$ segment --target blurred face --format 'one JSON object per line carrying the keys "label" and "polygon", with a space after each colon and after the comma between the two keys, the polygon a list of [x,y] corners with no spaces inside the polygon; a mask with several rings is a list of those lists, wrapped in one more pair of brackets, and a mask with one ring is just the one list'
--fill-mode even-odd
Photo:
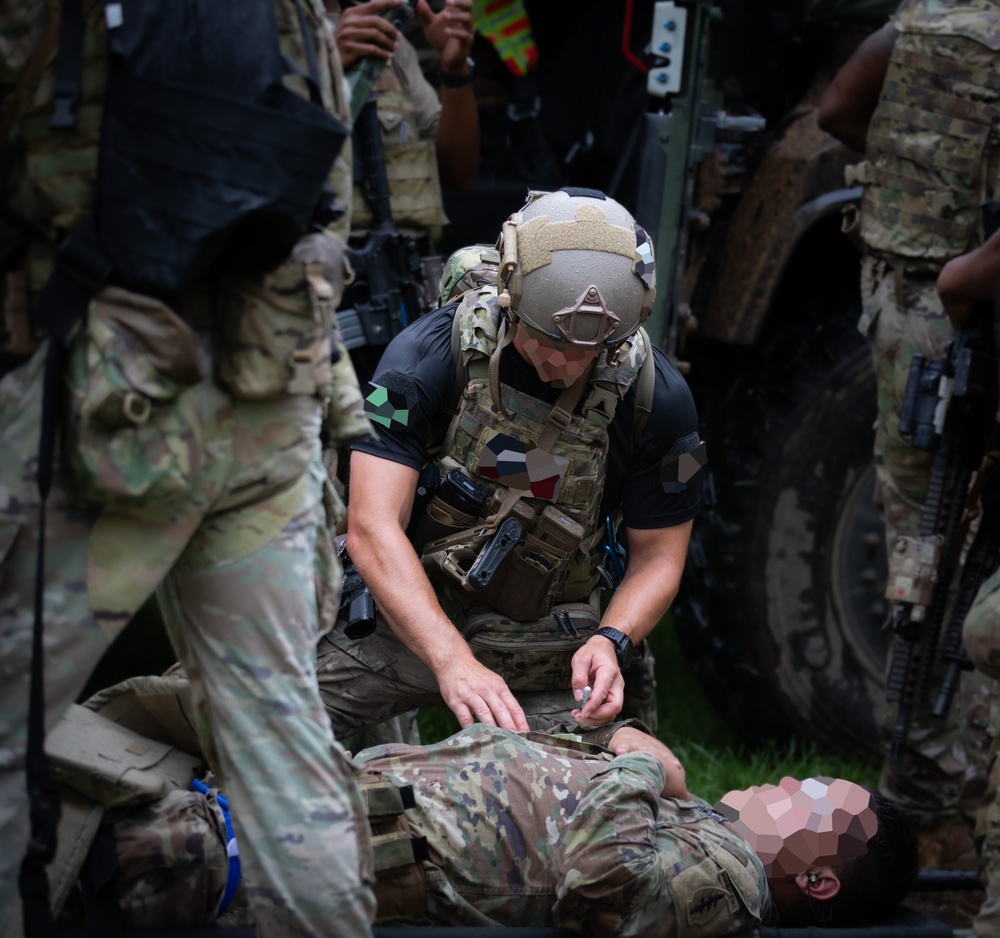
{"label": "blurred face", "polygon": [[787,777],[777,785],[756,786],[745,790],[728,792],[715,808],[730,819],[760,858],[769,879],[798,875],[812,866],[839,866],[864,854],[869,840],[877,831],[877,817],[872,807],[870,794],[861,786],[843,779],[816,777],[801,781]]}
{"label": "blurred face", "polygon": [[579,348],[557,345],[550,340],[542,337],[519,321],[515,328],[513,343],[524,359],[534,366],[540,378],[544,381],[558,388],[565,388],[570,386],[583,374],[601,353],[602,348]]}

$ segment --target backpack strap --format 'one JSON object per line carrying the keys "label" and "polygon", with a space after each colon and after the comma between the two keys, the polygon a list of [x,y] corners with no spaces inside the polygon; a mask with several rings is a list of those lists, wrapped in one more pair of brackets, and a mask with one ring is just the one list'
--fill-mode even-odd
{"label": "backpack strap", "polygon": [[[656,379],[651,340],[645,330],[640,328],[638,334],[644,348],[644,358],[635,382],[637,396],[634,416],[633,441],[638,443],[652,413]],[[461,324],[461,304],[456,310],[452,323],[451,338],[451,352],[455,373],[452,399],[449,410],[454,413],[464,390],[470,380],[488,378],[488,360],[475,356],[470,362],[466,362],[462,347]]]}

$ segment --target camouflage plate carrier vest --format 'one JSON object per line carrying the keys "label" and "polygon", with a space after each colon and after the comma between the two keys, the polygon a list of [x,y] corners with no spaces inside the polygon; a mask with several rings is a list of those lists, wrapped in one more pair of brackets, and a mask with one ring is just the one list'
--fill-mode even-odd
{"label": "camouflage plate carrier vest", "polygon": [[[574,415],[551,448],[551,454],[569,461],[553,504],[584,528],[583,538],[565,570],[549,589],[549,603],[586,602],[597,583],[598,546],[604,533],[600,510],[606,475],[608,447],[607,429],[618,405],[638,377],[644,361],[652,363],[648,339],[641,330],[626,341],[619,354],[617,368],[609,364],[607,350],[598,358],[582,403],[582,415]],[[467,468],[478,485],[492,494],[507,487],[480,474],[480,460],[486,443],[498,432],[532,445],[546,424],[552,406],[502,384],[502,403],[513,422],[493,407],[488,378],[488,362],[496,346],[500,314],[495,285],[467,292],[455,312],[456,330],[461,359],[455,366],[468,377],[439,456],[450,457]],[[525,496],[523,500],[540,515],[548,500]]]}
{"label": "camouflage plate carrier vest", "polygon": [[858,180],[866,185],[861,217],[861,235],[869,250],[908,260],[907,268],[935,272],[944,262],[971,249],[983,240],[978,207],[997,195],[1000,132],[1000,6],[990,0],[970,0],[957,4],[925,0],[904,4],[896,19],[898,31],[880,98],[868,131],[868,150],[872,158],[858,167]]}
{"label": "camouflage plate carrier vest", "polygon": [[[409,94],[399,74],[391,66],[384,68],[374,86],[377,103],[377,115],[381,130],[393,222],[398,229],[417,237],[427,235],[434,244],[440,239],[443,225],[448,222],[444,212],[434,140],[421,136]],[[373,223],[371,209],[364,197],[360,185],[355,183],[352,202],[351,238],[368,233]]]}

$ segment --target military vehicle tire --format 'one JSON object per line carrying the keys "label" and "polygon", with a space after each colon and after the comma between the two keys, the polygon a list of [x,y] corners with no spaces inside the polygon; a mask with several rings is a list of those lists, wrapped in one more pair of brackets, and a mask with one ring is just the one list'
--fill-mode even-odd
{"label": "military vehicle tire", "polygon": [[678,610],[678,632],[701,678],[750,738],[794,734],[844,752],[877,751],[877,725],[887,641],[883,631],[885,559],[882,525],[873,505],[872,429],[875,412],[874,376],[867,344],[846,317],[826,322],[812,335],[777,335],[769,348],[753,352],[736,387],[712,408],[705,425],[711,473],[706,506],[696,523]]}

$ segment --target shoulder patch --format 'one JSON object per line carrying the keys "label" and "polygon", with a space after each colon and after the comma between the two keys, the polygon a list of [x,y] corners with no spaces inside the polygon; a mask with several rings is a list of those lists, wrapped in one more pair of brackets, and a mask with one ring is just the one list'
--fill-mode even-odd
{"label": "shoulder patch", "polygon": [[397,372],[389,371],[379,375],[369,383],[369,388],[364,400],[364,410],[372,422],[389,429],[395,424],[402,427],[409,426],[411,413],[416,403],[416,394],[414,382],[410,377]]}
{"label": "shoulder patch", "polygon": [[661,462],[661,481],[664,491],[670,494],[678,494],[686,490],[691,486],[701,482],[707,462],[707,448],[705,442],[700,440],[698,433],[693,433],[677,441],[669,453]]}

